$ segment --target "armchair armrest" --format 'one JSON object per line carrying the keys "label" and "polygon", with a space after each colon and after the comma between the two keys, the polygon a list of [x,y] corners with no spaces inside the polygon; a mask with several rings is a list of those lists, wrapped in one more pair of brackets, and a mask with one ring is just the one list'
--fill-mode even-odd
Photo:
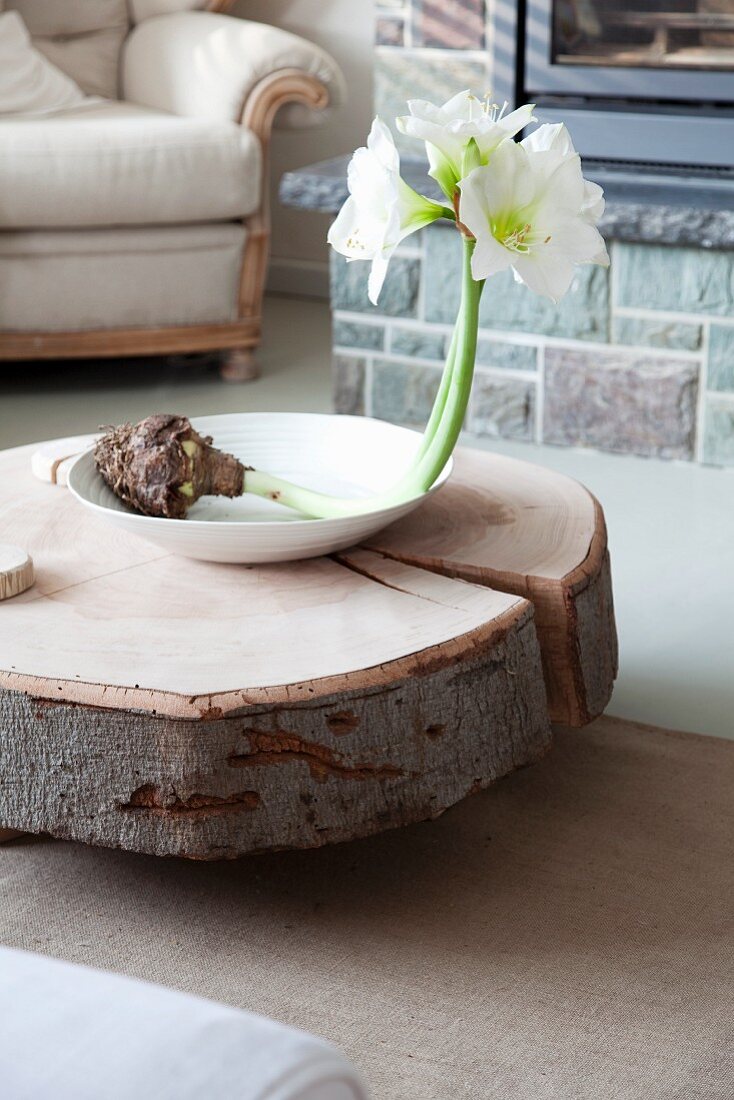
{"label": "armchair armrest", "polygon": [[[271,94],[266,97],[269,110],[275,111],[283,103],[292,102],[291,124],[307,126],[318,119],[313,110],[338,105],[344,98],[345,81],[336,63],[323,49],[293,34],[268,25],[208,12],[197,11],[153,17],[136,26],[126,40],[122,62],[122,90],[126,100],[175,114],[202,118],[248,122],[260,113],[254,103],[256,90],[271,85]],[[276,81],[280,84],[275,96],[273,86]]]}

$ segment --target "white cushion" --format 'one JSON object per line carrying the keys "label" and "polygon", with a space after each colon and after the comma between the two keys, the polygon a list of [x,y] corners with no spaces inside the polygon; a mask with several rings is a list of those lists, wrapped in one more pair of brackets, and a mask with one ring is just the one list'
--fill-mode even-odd
{"label": "white cushion", "polygon": [[230,122],[215,123],[175,116],[122,102],[88,106],[62,113],[49,120],[0,119],[0,228],[35,228],[143,225],[216,221],[245,217],[259,207],[261,186],[261,150],[255,135]]}
{"label": "white cushion", "polygon": [[127,0],[6,0],[6,7],[20,12],[38,49],[89,94],[115,98],[119,90],[119,61],[122,44],[128,32],[130,23]]}
{"label": "white cushion", "polygon": [[0,332],[57,332],[225,323],[237,321],[242,256],[247,236],[246,226],[239,222],[212,223],[138,228],[134,227],[0,232]]}
{"label": "white cushion", "polygon": [[75,82],[62,72],[35,49],[23,21],[16,11],[8,11],[0,14],[0,115],[17,113],[36,114],[46,114],[83,103],[84,95]]}
{"label": "white cushion", "polygon": [[205,9],[208,5],[206,0],[129,0],[132,17],[133,21],[137,23],[154,16],[170,14],[183,11]]}
{"label": "white cushion", "polygon": [[123,24],[129,23],[127,0],[6,0],[5,8],[19,10],[32,36],[52,37],[85,34]]}
{"label": "white cushion", "polygon": [[26,953],[0,948],[0,1091],[5,1100],[134,1100],[147,1096],[159,1100],[201,1100],[206,1097],[227,1100],[368,1100],[356,1071],[338,1050],[310,1035],[259,1016],[152,985]]}

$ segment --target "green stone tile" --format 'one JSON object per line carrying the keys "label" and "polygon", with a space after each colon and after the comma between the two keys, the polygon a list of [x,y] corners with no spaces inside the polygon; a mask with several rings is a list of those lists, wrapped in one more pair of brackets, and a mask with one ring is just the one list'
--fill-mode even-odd
{"label": "green stone tile", "polygon": [[708,386],[709,390],[734,392],[734,327],[713,324],[710,330],[709,358],[708,369]]}
{"label": "green stone tile", "polygon": [[333,344],[339,346],[371,350],[384,350],[385,336],[385,330],[383,326],[378,324],[361,324],[336,318],[333,322],[332,335]]}
{"label": "green stone tile", "polygon": [[707,401],[705,419],[703,459],[705,463],[729,466],[734,464],[734,403],[718,403],[710,397]]}
{"label": "green stone tile", "polygon": [[364,404],[365,390],[365,360],[342,355],[338,355],[333,358],[332,369],[332,390],[334,411],[342,414],[363,415],[365,410]]}
{"label": "green stone tile", "polygon": [[403,328],[395,327],[392,332],[391,339],[391,349],[393,353],[412,357],[432,359],[442,362],[445,358],[447,338],[445,334],[423,329]]}
{"label": "green stone tile", "polygon": [[534,437],[536,386],[535,382],[512,378],[504,378],[478,373],[475,377],[466,427],[469,432],[484,438],[507,438],[532,441]]}
{"label": "green stone tile", "polygon": [[488,85],[488,54],[485,62],[447,53],[443,56],[429,55],[420,50],[385,49],[376,53],[374,75],[374,93],[375,111],[394,131],[398,148],[403,152],[415,156],[424,155],[424,143],[397,133],[394,123],[396,117],[407,113],[407,100],[417,98],[442,103],[462,89],[470,88],[483,97]]}
{"label": "green stone tile", "polygon": [[[599,341],[607,340],[609,288],[608,271],[595,265],[584,265],[579,268],[572,287],[558,306],[535,294],[526,287],[515,282],[511,272],[504,272],[489,279],[485,287],[480,310],[480,327]],[[432,322],[453,323],[457,314],[460,297],[461,240],[455,229],[435,226],[426,231],[425,286],[425,318]]]}
{"label": "green stone tile", "polygon": [[616,268],[619,300],[617,304],[624,306],[724,316],[731,316],[734,312],[734,251],[723,251],[638,244],[615,243],[613,250],[612,261]]}
{"label": "green stone tile", "polygon": [[664,458],[693,459],[699,370],[695,363],[670,356],[664,358],[622,348],[585,350],[556,346],[546,348],[543,440],[552,444],[595,447],[603,450]]}
{"label": "green stone tile", "polygon": [[[425,258],[424,263],[425,297],[425,316],[428,321],[455,324],[460,301],[460,277],[462,257],[461,240],[459,235],[453,227],[444,227],[436,225],[424,231]],[[489,293],[489,285],[485,289],[485,294]]]}
{"label": "green stone tile", "polygon": [[420,260],[404,258],[397,256],[391,261],[377,308],[370,303],[367,296],[367,285],[369,274],[369,264],[361,261],[350,262],[331,250],[331,301],[333,310],[370,313],[381,315],[414,317],[416,313],[420,275]]}
{"label": "green stone tile", "polygon": [[476,363],[480,365],[494,368],[530,371],[537,371],[537,348],[533,346],[511,344],[506,341],[491,339],[480,336],[477,346]]}
{"label": "green stone tile", "polygon": [[429,417],[441,377],[441,369],[404,362],[375,360],[373,367],[372,412],[375,417],[397,423],[424,426]]}
{"label": "green stone tile", "polygon": [[698,325],[664,319],[648,319],[616,316],[612,323],[613,342],[626,345],[649,346],[695,351],[700,348],[702,339],[702,327]]}

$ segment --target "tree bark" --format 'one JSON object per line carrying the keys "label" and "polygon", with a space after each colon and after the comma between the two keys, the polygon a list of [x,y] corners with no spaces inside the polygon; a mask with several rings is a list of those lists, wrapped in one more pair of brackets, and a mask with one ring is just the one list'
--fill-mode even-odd
{"label": "tree bark", "polygon": [[[531,605],[515,598],[504,609],[465,633],[392,661],[346,675],[273,689],[270,705],[265,693],[252,705],[215,705],[180,719],[138,707],[102,707],[41,698],[20,690],[0,690],[0,756],[3,779],[0,795],[0,820],[15,828],[148,853],[203,859],[233,857],[247,852],[319,846],[434,817],[465,796],[545,753],[550,733]],[[481,602],[482,591],[359,551],[332,565],[359,584],[370,583],[393,603],[396,626],[424,615],[445,632],[445,613]]]}

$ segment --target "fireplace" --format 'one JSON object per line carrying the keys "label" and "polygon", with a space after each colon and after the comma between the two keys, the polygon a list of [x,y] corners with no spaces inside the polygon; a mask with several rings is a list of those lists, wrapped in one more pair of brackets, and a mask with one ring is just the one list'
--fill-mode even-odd
{"label": "fireplace", "polygon": [[[659,69],[669,72],[731,72],[734,67],[734,11],[728,0],[643,0],[623,6],[591,0],[554,0],[551,7],[552,19],[551,61],[558,65]],[[704,81],[703,86],[710,83],[716,97],[717,84]]]}
{"label": "fireplace", "polygon": [[[441,103],[464,87],[511,103],[531,99],[544,122],[566,119],[584,156],[585,174],[605,186],[607,206],[601,227],[613,259],[610,270],[584,265],[560,307],[549,304],[501,273],[482,301],[475,385],[465,427],[478,437],[575,446],[734,466],[734,90],[734,0],[526,0],[447,0],[378,0],[374,111],[389,123],[412,97]],[[392,261],[378,307],[367,300],[367,267],[331,256],[335,409],[422,426],[430,413],[456,313],[460,241],[454,229],[438,223],[407,239]],[[291,205],[336,213],[346,196],[346,156],[285,175],[280,194]],[[440,198],[419,144],[396,131],[405,177],[421,193]]]}
{"label": "fireplace", "polygon": [[500,90],[509,101],[528,99],[537,103],[541,121],[565,121],[572,130],[581,153],[597,159],[731,169],[734,161],[734,0],[527,0],[525,11],[517,21],[513,56],[512,41],[503,31],[503,24],[515,18],[516,0],[496,0],[494,30],[490,27],[490,48],[503,58],[494,66],[506,85]]}

